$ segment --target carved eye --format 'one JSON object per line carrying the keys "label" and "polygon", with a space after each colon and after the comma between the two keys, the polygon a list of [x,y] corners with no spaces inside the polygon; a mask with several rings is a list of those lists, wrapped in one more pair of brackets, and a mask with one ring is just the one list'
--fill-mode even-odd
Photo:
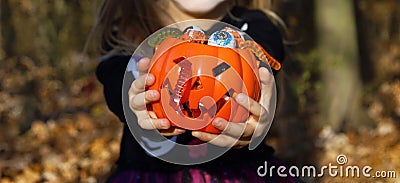
{"label": "carved eye", "polygon": [[222,30],[214,32],[208,40],[208,45],[224,47],[235,48],[236,46],[236,42],[233,35],[229,32],[224,30]]}

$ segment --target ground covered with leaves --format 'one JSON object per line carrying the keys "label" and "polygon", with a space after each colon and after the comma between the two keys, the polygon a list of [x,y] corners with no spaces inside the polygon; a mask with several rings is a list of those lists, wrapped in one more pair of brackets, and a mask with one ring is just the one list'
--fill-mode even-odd
{"label": "ground covered with leaves", "polygon": [[[2,9],[8,17],[1,22],[4,34],[0,36],[2,47],[0,53],[0,182],[103,182],[114,168],[118,157],[122,126],[118,119],[110,112],[105,104],[102,87],[94,75],[96,62],[86,61],[82,62],[81,48],[93,23],[93,1],[83,0],[65,1],[61,0],[45,2],[30,0],[9,0],[8,7]],[[294,120],[288,122],[277,117],[267,140],[276,150],[276,155],[288,164],[299,167],[311,165],[319,169],[330,164],[340,167],[338,162],[345,162],[341,167],[357,166],[361,168],[365,166],[373,167],[370,173],[373,177],[377,171],[395,171],[397,178],[349,177],[342,175],[330,176],[328,170],[324,171],[323,177],[317,178],[313,176],[302,178],[307,182],[400,182],[400,44],[398,23],[400,19],[397,1],[391,0],[380,1],[368,0],[360,0],[358,8],[363,16],[361,30],[365,48],[359,65],[363,72],[363,103],[368,115],[376,124],[375,128],[361,128],[356,131],[336,132],[328,127],[312,132],[297,130],[299,125],[304,129],[311,128],[312,121],[318,120],[318,87],[321,73],[317,65],[322,61],[315,59],[316,50],[306,45],[305,50],[288,52],[292,57],[285,64],[284,69],[292,67],[298,73],[286,76],[298,101],[295,108],[300,108],[300,112],[293,115],[289,112],[281,115]],[[290,27],[303,27],[303,32],[310,34],[304,43],[313,42],[314,36],[310,30],[313,26],[307,25],[311,21],[297,20],[298,15],[287,18],[283,17]],[[288,6],[283,6],[282,13],[291,13]],[[280,1],[302,4],[310,1]],[[299,8],[301,14],[313,12]],[[300,42],[297,47],[304,46]],[[297,34],[302,31],[293,31]],[[313,6],[303,6],[309,8]]]}
{"label": "ground covered with leaves", "polygon": [[0,182],[96,182],[105,178],[112,170],[119,153],[119,142],[121,134],[121,124],[111,113],[105,105],[101,86],[94,76],[93,68],[96,63],[90,63],[82,65],[79,61],[80,54],[71,54],[71,60],[66,61],[64,66],[54,67],[36,64],[30,59],[26,57],[9,59],[1,63],[0,75],[3,79],[1,83],[0,102],[1,121],[0,130]]}

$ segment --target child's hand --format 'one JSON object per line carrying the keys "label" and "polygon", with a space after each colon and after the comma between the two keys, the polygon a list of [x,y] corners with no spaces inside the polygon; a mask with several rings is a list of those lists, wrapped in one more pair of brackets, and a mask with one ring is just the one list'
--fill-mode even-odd
{"label": "child's hand", "polygon": [[261,82],[261,94],[260,103],[252,99],[244,94],[240,94],[235,97],[235,99],[238,103],[246,108],[251,113],[249,117],[245,123],[233,123],[221,118],[216,118],[212,123],[214,127],[220,130],[224,130],[222,134],[213,134],[204,132],[196,131],[192,132],[193,136],[198,138],[203,141],[209,142],[215,145],[223,147],[228,147],[241,148],[246,146],[250,144],[251,140],[262,135],[265,135],[267,129],[272,121],[271,118],[270,104],[274,104],[275,97],[273,98],[275,90],[274,85],[274,79],[271,72],[270,74],[267,69],[263,67],[259,69],[259,73]]}
{"label": "child's hand", "polygon": [[151,74],[147,74],[150,65],[150,61],[148,58],[144,58],[139,61],[138,65],[138,69],[140,73],[140,77],[133,81],[128,93],[129,97],[129,105],[132,111],[136,114],[138,121],[139,126],[144,129],[151,130],[158,129],[162,135],[167,136],[173,136],[181,134],[185,132],[185,130],[178,128],[172,127],[170,121],[167,119],[158,119],[154,116],[150,116],[146,108],[146,104],[156,101],[160,100],[160,93],[155,90],[151,90],[145,91],[145,87],[152,85],[155,81],[155,77]]}

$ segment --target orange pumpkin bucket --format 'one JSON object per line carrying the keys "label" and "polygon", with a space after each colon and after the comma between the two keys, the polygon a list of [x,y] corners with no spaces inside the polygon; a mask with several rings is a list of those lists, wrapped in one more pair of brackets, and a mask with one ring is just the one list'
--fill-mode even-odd
{"label": "orange pumpkin bucket", "polygon": [[[173,37],[168,37],[156,46],[155,52],[152,58],[149,72],[155,76],[156,80],[154,84],[146,89],[151,90],[158,90],[161,94],[161,100],[147,105],[147,110],[155,113],[158,118],[168,118],[174,126],[190,130],[198,130],[213,133],[220,133],[221,131],[213,127],[211,123],[214,118],[219,117],[223,118],[231,122],[245,122],[249,115],[248,111],[237,103],[234,98],[239,93],[243,93],[257,101],[260,99],[260,85],[258,71],[258,63],[254,54],[248,49],[238,48],[235,46],[238,41],[238,35],[233,36],[228,31],[222,30],[216,32],[208,39],[195,29],[189,29],[186,33],[177,38]],[[197,35],[194,38],[190,35]]]}

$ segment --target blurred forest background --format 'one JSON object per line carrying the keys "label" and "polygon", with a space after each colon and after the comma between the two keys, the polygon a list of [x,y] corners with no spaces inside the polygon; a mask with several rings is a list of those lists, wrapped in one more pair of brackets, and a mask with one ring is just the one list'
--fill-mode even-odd
{"label": "blurred forest background", "polygon": [[[291,165],[315,165],[319,167],[330,163],[336,164],[336,157],[342,153],[349,159],[347,165],[370,166],[377,170],[395,170],[398,178],[335,178],[326,176],[320,179],[304,178],[306,182],[400,182],[400,138],[398,133],[400,126],[400,0],[278,0],[273,2],[273,9],[287,23],[287,57],[277,78],[280,92],[279,108],[267,142],[276,149],[276,155]],[[115,116],[108,111],[103,98],[102,87],[95,78],[94,70],[97,63],[90,60],[92,52],[83,54],[82,50],[93,24],[98,1],[76,0],[39,1],[35,0],[0,0],[0,45],[0,182],[96,182],[104,180],[115,166],[114,162],[118,158],[121,125]]]}

